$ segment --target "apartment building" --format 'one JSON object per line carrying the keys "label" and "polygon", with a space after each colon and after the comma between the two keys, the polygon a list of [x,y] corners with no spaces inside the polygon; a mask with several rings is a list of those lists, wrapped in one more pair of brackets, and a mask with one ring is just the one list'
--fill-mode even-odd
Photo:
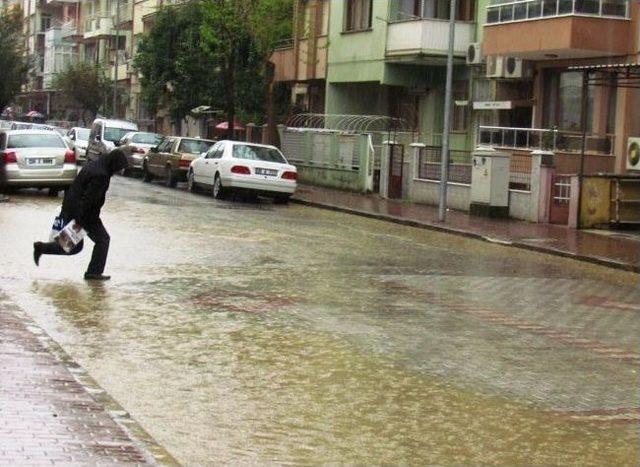
{"label": "apartment building", "polygon": [[291,102],[297,110],[315,113],[324,113],[325,99],[329,22],[329,0],[297,0],[294,7],[293,32],[292,39],[275,50],[271,59],[275,66],[275,81],[289,84],[291,88]]}
{"label": "apartment building", "polygon": [[[569,156],[579,150],[583,130],[587,135],[588,170],[624,172],[628,137],[640,136],[640,116],[637,111],[640,93],[635,87],[623,85],[629,80],[615,69],[628,71],[637,64],[640,41],[640,6],[637,1],[619,0],[588,0],[514,1],[494,0],[485,5],[485,17],[483,49],[488,65],[496,76],[503,76],[510,71],[505,69],[508,59],[511,69],[526,70],[531,82],[531,105],[529,109],[529,125],[521,125],[539,129],[558,128],[563,140],[557,152]],[[587,67],[601,66],[600,71],[592,71],[589,75],[598,86],[588,85],[585,92],[588,101],[585,129],[582,123],[583,78]],[[497,129],[484,132],[487,137],[492,133],[495,137],[511,134],[510,140],[514,139],[514,131]],[[519,147],[525,146],[525,133],[520,132],[518,137],[508,143]],[[609,69],[601,67],[619,65]]]}

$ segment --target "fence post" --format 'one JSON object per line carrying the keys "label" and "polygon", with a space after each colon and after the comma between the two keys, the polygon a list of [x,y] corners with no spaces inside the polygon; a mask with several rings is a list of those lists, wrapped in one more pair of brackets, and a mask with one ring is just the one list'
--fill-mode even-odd
{"label": "fence post", "polygon": [[555,175],[554,158],[554,152],[546,151],[534,150],[531,155],[532,162],[531,167],[531,178],[530,182],[531,200],[531,221],[538,222],[548,223],[550,216],[550,206],[553,189],[553,176]]}
{"label": "fence post", "polygon": [[426,145],[422,143],[412,143],[408,146],[411,148],[411,154],[409,157],[408,183],[407,184],[408,187],[407,198],[412,201],[414,191],[413,189],[415,184],[414,181],[415,179],[419,178],[420,158],[420,153],[422,149],[426,147]]}
{"label": "fence post", "polygon": [[383,147],[382,156],[380,162],[380,180],[379,193],[382,198],[388,199],[388,193],[389,177],[391,154],[392,146],[396,142],[391,140],[386,140],[382,142]]}
{"label": "fence post", "polygon": [[356,143],[358,152],[359,166],[359,174],[360,188],[363,193],[371,191],[373,187],[373,178],[371,169],[372,167],[372,163],[373,147],[371,141],[371,135],[367,134],[361,134],[357,136]]}

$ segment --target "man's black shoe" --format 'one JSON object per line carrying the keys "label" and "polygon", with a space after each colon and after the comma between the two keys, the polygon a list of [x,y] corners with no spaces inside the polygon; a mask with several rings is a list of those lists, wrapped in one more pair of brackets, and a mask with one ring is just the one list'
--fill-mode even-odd
{"label": "man's black shoe", "polygon": [[85,273],[84,275],[84,279],[86,280],[105,281],[110,280],[111,276],[99,274]]}
{"label": "man's black shoe", "polygon": [[33,245],[33,256],[34,262],[36,266],[39,266],[39,260],[42,254],[41,248],[42,244],[41,242],[35,242]]}

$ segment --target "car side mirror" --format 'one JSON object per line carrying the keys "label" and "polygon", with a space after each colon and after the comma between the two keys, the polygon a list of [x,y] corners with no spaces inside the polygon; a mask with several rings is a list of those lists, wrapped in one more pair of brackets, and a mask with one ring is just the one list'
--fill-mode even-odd
{"label": "car side mirror", "polygon": [[122,142],[120,141],[115,141],[114,144],[114,146],[118,147],[122,145]]}

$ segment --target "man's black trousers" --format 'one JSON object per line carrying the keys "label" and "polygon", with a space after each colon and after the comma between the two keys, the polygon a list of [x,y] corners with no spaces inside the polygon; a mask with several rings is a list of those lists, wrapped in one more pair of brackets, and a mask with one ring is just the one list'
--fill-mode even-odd
{"label": "man's black trousers", "polygon": [[[91,260],[87,269],[86,273],[99,275],[103,273],[105,268],[110,242],[110,237],[101,220],[99,218],[98,221],[90,226],[83,226],[87,233],[87,236],[95,243],[92,254]],[[82,251],[84,241],[80,242],[72,251],[68,253],[63,250],[56,241],[42,244],[42,253],[52,255],[74,255]]]}

